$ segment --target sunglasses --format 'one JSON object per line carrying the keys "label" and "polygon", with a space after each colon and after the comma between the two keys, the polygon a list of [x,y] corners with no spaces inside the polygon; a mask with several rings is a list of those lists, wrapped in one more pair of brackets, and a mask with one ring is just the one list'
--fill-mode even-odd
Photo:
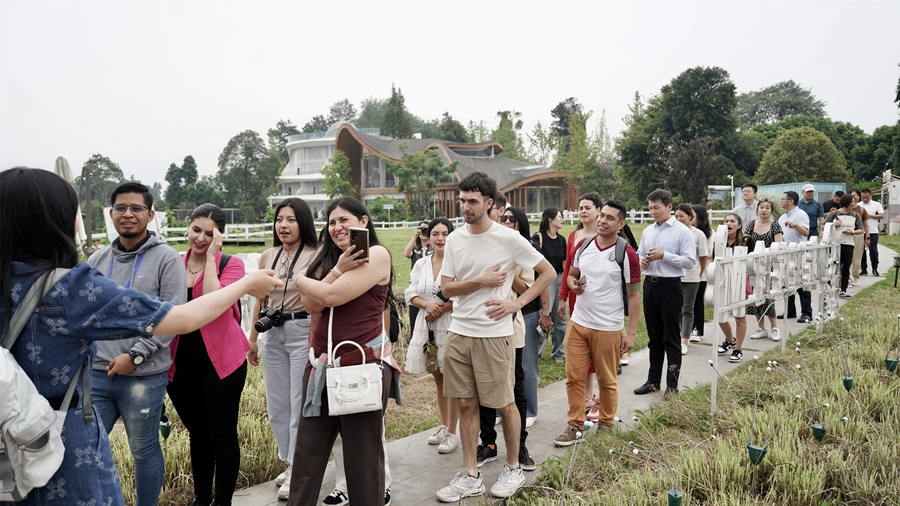
{"label": "sunglasses", "polygon": [[763,202],[774,203],[774,201],[772,198],[768,197],[764,197],[759,200],[759,202]]}
{"label": "sunglasses", "polygon": [[501,224],[502,223],[511,222],[509,223],[514,224],[518,221],[517,220],[516,216],[512,215],[504,215],[500,217]]}

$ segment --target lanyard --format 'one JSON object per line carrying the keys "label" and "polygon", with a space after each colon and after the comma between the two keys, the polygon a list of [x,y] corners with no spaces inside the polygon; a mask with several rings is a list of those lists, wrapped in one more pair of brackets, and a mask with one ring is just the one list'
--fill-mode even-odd
{"label": "lanyard", "polygon": [[[135,274],[139,268],[143,258],[146,252],[146,250],[139,255],[134,263],[133,269],[130,277],[125,286],[126,289],[131,287],[132,282]],[[111,276],[115,260],[115,256],[113,255],[108,269],[107,278],[111,279]]]}

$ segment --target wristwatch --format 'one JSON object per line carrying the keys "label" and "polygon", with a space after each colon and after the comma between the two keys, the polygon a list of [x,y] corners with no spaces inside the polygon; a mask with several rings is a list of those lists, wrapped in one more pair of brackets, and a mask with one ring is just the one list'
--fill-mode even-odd
{"label": "wristwatch", "polygon": [[133,350],[132,350],[128,352],[128,354],[131,358],[132,363],[136,366],[141,364],[145,360],[144,356]]}
{"label": "wristwatch", "polygon": [[542,311],[542,315],[547,317],[551,316],[551,312],[547,311],[547,312]]}

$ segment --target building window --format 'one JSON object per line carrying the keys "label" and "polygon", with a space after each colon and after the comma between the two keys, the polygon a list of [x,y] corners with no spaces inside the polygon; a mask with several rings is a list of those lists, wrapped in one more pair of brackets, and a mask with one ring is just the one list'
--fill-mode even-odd
{"label": "building window", "polygon": [[381,165],[381,161],[379,157],[366,151],[364,152],[366,173],[366,188],[378,188],[382,187],[382,175],[383,171]]}

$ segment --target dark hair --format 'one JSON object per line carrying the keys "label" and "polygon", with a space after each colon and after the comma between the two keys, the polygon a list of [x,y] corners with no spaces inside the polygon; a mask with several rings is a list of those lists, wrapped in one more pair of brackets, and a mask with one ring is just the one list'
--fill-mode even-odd
{"label": "dark hair", "polygon": [[450,233],[454,231],[454,227],[451,221],[445,217],[437,217],[428,223],[428,227],[427,234],[430,235],[434,227],[438,225],[445,225]]}
{"label": "dark hair", "polygon": [[504,213],[511,212],[516,218],[516,222],[518,226],[518,232],[531,243],[530,224],[527,215],[521,207],[510,206],[505,209]]}
{"label": "dark hair", "polygon": [[206,203],[199,206],[193,211],[189,217],[189,224],[198,218],[208,218],[212,220],[221,233],[225,233],[226,219],[226,215],[219,206],[211,203]]}
{"label": "dark hair", "polygon": [[116,202],[117,196],[124,193],[137,193],[142,195],[146,206],[150,209],[152,209],[154,200],[149,188],[141,183],[133,182],[127,182],[118,186],[112,193],[110,197],[110,204],[115,206]]}
{"label": "dark hair", "polygon": [[[633,249],[638,250],[638,244],[628,223],[626,222],[623,228],[619,230],[618,235],[626,240]],[[620,201],[615,199],[606,201],[605,205],[617,209],[619,212],[619,218],[622,222],[626,220],[626,206]]]}
{"label": "dark hair", "polygon": [[[424,226],[428,227],[429,223],[429,222],[425,220],[421,220],[416,226],[416,229],[421,228],[424,224]],[[415,242],[416,246],[420,249],[422,248],[421,238],[420,237],[416,237]]]}
{"label": "dark hair", "polygon": [[506,207],[508,201],[505,195],[501,191],[497,191],[494,196],[494,208],[502,207]]}
{"label": "dark hair", "polygon": [[554,207],[549,207],[543,211],[540,222],[539,227],[539,232],[546,232],[549,228],[550,221],[554,219],[560,214],[560,210]]}
{"label": "dark hair", "polygon": [[[320,235],[320,247],[319,251],[308,267],[307,272],[308,277],[319,280],[323,279],[337,263],[338,259],[343,252],[334,242],[328,230],[327,223]],[[333,201],[328,207],[325,214],[327,220],[338,207],[352,214],[359,220],[366,216],[367,220],[366,227],[368,231],[370,247],[380,245],[374,227],[374,223],[365,206],[353,197],[342,197]],[[391,268],[391,284],[393,284],[394,276],[393,268]]]}
{"label": "dark hair", "polygon": [[39,274],[58,268],[74,268],[78,263],[78,254],[74,238],[76,217],[78,212],[78,199],[73,187],[54,173],[46,170],[20,167],[0,172],[0,290],[4,312],[4,328],[8,328],[11,314],[12,298],[12,262],[21,262],[36,266]]}
{"label": "dark hair", "polygon": [[832,196],[841,197],[844,195],[844,192],[840,190],[837,191],[833,193],[835,194]]}
{"label": "dark hair", "polygon": [[794,205],[797,205],[799,202],[799,195],[797,192],[791,191],[787,191],[783,194],[790,200],[791,200]]}
{"label": "dark hair", "polygon": [[481,193],[484,197],[493,199],[496,195],[498,193],[495,181],[484,172],[476,171],[468,175],[460,181],[459,186],[460,191],[472,192],[477,191]]}
{"label": "dark hair", "polygon": [[864,189],[859,193],[864,194],[872,194],[871,189],[866,188],[868,189]]}
{"label": "dark hair", "polygon": [[[286,207],[290,207],[294,212],[299,228],[301,242],[300,247],[303,248],[309,246],[314,247],[318,244],[313,217],[310,208],[306,202],[299,198],[288,198],[279,203],[274,212],[276,221],[280,210]],[[283,244],[276,230],[273,221],[273,245],[277,247]]]}
{"label": "dark hair", "polygon": [[696,228],[703,232],[708,239],[712,234],[708,212],[705,206],[697,204],[692,206],[695,215],[697,219],[697,223]]}
{"label": "dark hair", "polygon": [[842,207],[849,207],[853,202],[853,195],[850,193],[846,193],[840,197],[840,201],[839,205]]}
{"label": "dark hair", "polygon": [[758,193],[758,189],[757,185],[751,183],[747,183],[741,186],[741,188],[742,190],[747,187],[748,187],[752,188],[754,193]]}
{"label": "dark hair", "polygon": [[856,193],[857,195],[861,196],[861,192],[857,189],[853,188],[855,189],[851,189],[850,191],[851,195],[852,193]]}
{"label": "dark hair", "polygon": [[675,211],[681,211],[687,215],[692,218],[694,217],[694,212],[693,207],[691,204],[687,203],[681,203],[683,204],[679,204],[676,208]]}
{"label": "dark hair", "polygon": [[608,206],[618,210],[619,212],[619,220],[626,220],[626,209],[625,205],[621,202],[617,200],[608,200],[605,204],[605,206]]}
{"label": "dark hair", "polygon": [[669,191],[662,189],[657,189],[648,194],[647,199],[648,202],[652,202],[659,201],[665,206],[672,204],[672,195]]}
{"label": "dark hair", "polygon": [[736,246],[740,246],[744,245],[743,226],[742,218],[738,214],[731,212],[733,213],[729,213],[724,217],[734,216],[737,220],[738,224],[738,228],[735,234],[735,242],[731,244],[727,244],[727,236],[726,239],[726,247],[734,248]]}
{"label": "dark hair", "polygon": [[[578,198],[578,204],[583,200],[587,200],[592,202],[598,210],[603,208],[603,203],[601,199],[598,195],[594,194],[584,194]],[[576,230],[581,230],[584,226],[580,219],[576,227]]]}

